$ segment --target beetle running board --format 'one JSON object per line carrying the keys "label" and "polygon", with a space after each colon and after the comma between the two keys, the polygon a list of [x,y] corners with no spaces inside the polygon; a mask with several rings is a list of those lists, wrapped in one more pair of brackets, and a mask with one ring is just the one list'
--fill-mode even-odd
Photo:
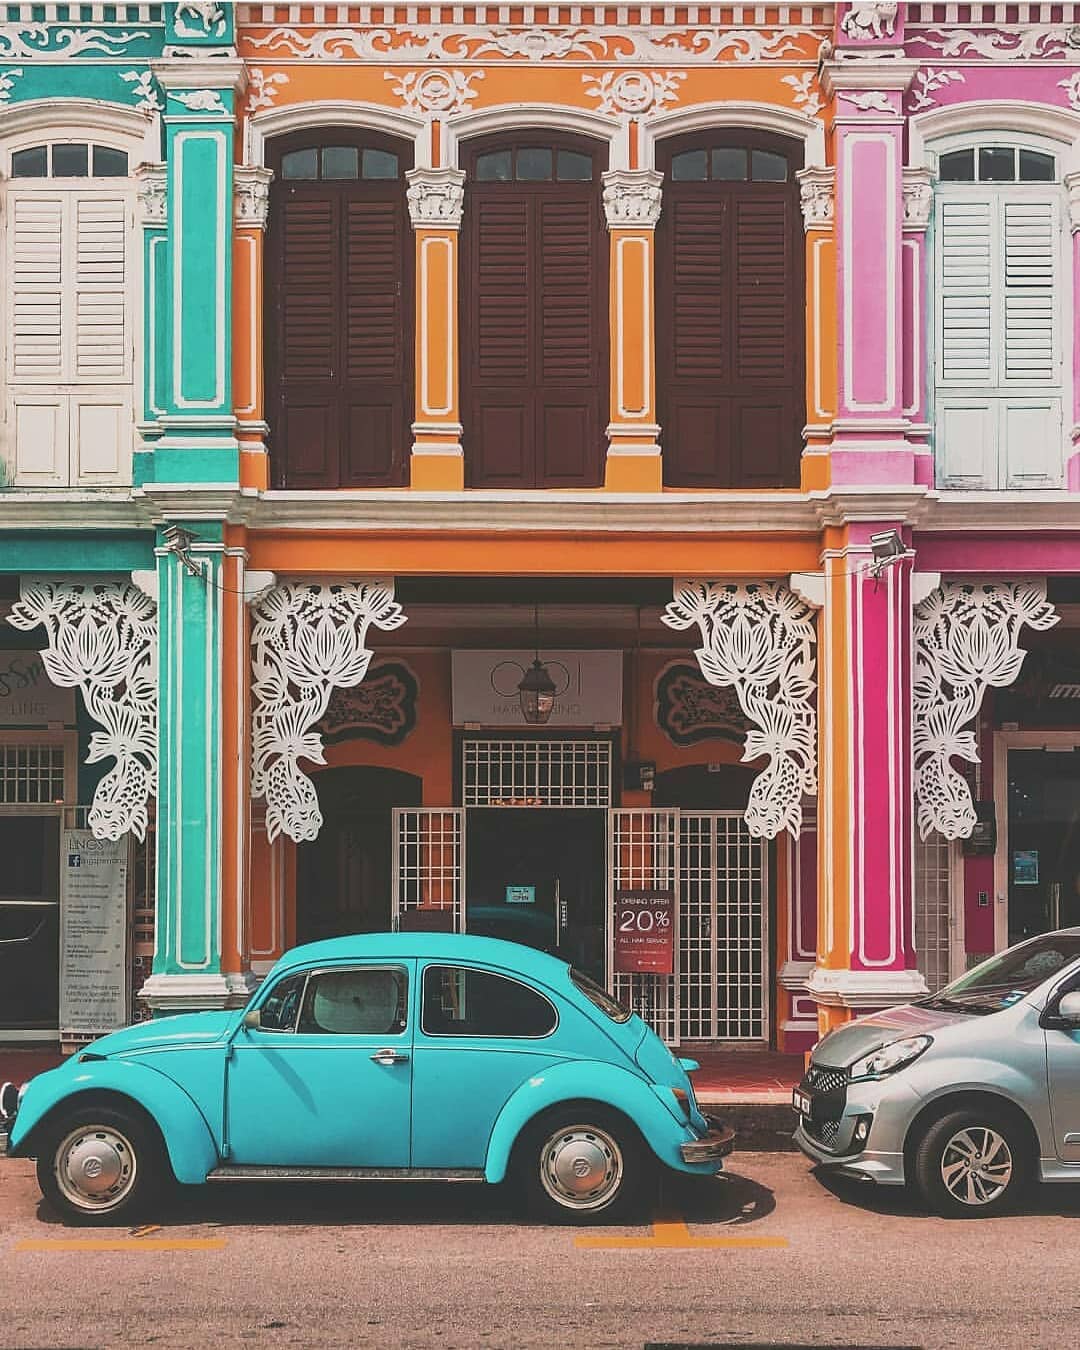
{"label": "beetle running board", "polygon": [[207,1175],[206,1181],[284,1180],[307,1181],[389,1181],[483,1182],[485,1178],[483,1169],[395,1168],[284,1167],[255,1165],[231,1165],[217,1167]]}

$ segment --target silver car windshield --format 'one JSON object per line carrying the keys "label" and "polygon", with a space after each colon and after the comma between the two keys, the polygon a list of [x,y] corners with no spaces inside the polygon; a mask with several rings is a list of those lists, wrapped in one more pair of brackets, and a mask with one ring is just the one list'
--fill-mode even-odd
{"label": "silver car windshield", "polygon": [[920,1006],[976,1014],[992,1013],[1010,1006],[1033,991],[1045,981],[1080,957],[1080,933],[1057,933],[1042,936],[1001,953],[971,970],[930,998],[919,1001]]}

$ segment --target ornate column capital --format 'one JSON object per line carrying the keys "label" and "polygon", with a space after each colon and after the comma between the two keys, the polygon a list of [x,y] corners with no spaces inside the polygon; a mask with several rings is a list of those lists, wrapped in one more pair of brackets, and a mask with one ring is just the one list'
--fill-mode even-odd
{"label": "ornate column capital", "polygon": [[655,229],[661,213],[663,175],[655,170],[640,169],[636,170],[609,170],[602,174],[604,209],[608,228],[636,228]]}
{"label": "ornate column capital", "polygon": [[835,212],[835,166],[821,166],[807,168],[797,172],[805,230],[829,230],[833,227]]}
{"label": "ornate column capital", "polygon": [[463,213],[465,172],[458,169],[446,167],[442,168],[416,168],[406,173],[408,183],[407,198],[410,217],[414,229],[425,228],[460,229]]}
{"label": "ornate column capital", "polygon": [[145,163],[138,166],[133,173],[137,183],[137,195],[141,224],[147,228],[164,228],[168,219],[167,202],[167,169],[164,163]]}
{"label": "ornate column capital", "polygon": [[1063,182],[1067,190],[1068,200],[1068,210],[1071,229],[1074,232],[1080,231],[1080,170],[1065,174]]}
{"label": "ornate column capital", "polygon": [[933,183],[931,170],[923,167],[906,167],[902,170],[903,188],[903,230],[909,232],[925,231],[928,227],[933,200]]}
{"label": "ornate column capital", "polygon": [[270,186],[274,176],[272,170],[259,166],[242,165],[234,169],[234,208],[235,222],[238,227],[265,229],[268,217]]}

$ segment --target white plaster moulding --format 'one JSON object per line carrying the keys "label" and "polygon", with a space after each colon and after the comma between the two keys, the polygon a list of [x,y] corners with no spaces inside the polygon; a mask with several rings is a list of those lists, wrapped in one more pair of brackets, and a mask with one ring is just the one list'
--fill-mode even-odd
{"label": "white plaster moulding", "polygon": [[171,59],[166,57],[150,59],[149,66],[164,90],[183,89],[203,89],[230,90],[238,94],[243,92],[247,85],[247,62],[240,59],[217,58],[209,60],[187,59]]}
{"label": "white plaster moulding", "polygon": [[658,114],[640,124],[640,157],[642,167],[651,168],[655,166],[656,146],[659,141],[694,131],[715,128],[740,128],[761,130],[803,141],[804,147],[804,168],[825,167],[825,131],[823,122],[800,112],[770,104],[734,100],[717,102]]}
{"label": "white plaster moulding", "polygon": [[929,993],[924,977],[916,970],[872,971],[835,970],[814,966],[806,983],[806,991],[819,1005],[855,1009],[870,1009],[905,1003]]}
{"label": "white plaster moulding", "polygon": [[[840,91],[867,91],[880,90],[903,91],[908,88],[923,62],[919,60],[888,58],[876,60],[871,57],[861,57],[856,60],[827,61],[822,65],[821,82],[823,92],[830,98]],[[875,120],[872,114],[864,120]],[[863,117],[853,114],[861,122]],[[891,114],[877,114],[877,116],[891,116]],[[895,116],[900,120],[900,113]]]}
{"label": "white plaster moulding", "polygon": [[777,976],[778,983],[788,991],[796,993],[806,993],[810,977],[815,968],[814,960],[802,960],[790,959],[785,962]]}
{"label": "white plaster moulding", "polygon": [[163,973],[150,975],[137,996],[152,1009],[174,1010],[235,1007],[247,1002],[251,989],[244,975]]}
{"label": "white plaster moulding", "polygon": [[444,129],[444,158],[447,166],[459,168],[461,146],[467,140],[494,132],[535,128],[547,128],[567,131],[607,143],[609,147],[608,169],[629,169],[628,125],[625,120],[570,106],[520,103],[477,110],[447,117]]}
{"label": "white plaster moulding", "polygon": [[128,152],[132,161],[142,160],[149,163],[161,160],[161,149],[157,118],[135,108],[93,99],[74,97],[33,99],[10,105],[0,105],[0,133],[5,171],[11,153],[38,140],[46,132],[52,141],[85,141],[88,131],[93,131],[101,142]]}
{"label": "white plaster moulding", "polygon": [[356,127],[370,129],[414,144],[414,167],[431,167],[431,125],[429,120],[381,105],[351,100],[313,100],[260,111],[247,119],[245,130],[245,159],[249,165],[266,166],[267,140],[307,128],[328,127]]}
{"label": "white plaster moulding", "polygon": [[982,100],[933,109],[908,117],[908,167],[934,169],[936,154],[949,148],[948,142],[990,133],[1003,135],[1012,143],[1022,142],[1026,136],[1051,141],[1060,161],[1062,175],[1080,170],[1080,114],[1069,109],[1018,100]]}

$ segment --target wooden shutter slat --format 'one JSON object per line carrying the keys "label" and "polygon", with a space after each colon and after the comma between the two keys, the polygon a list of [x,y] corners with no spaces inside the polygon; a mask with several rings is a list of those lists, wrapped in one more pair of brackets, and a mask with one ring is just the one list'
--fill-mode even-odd
{"label": "wooden shutter slat", "polygon": [[338,275],[336,202],[329,197],[318,199],[304,198],[285,201],[282,223],[282,263],[279,283],[281,311],[280,374],[284,381],[297,384],[330,381],[334,365]]}
{"label": "wooden shutter slat", "polygon": [[345,242],[345,351],[346,379],[352,384],[367,382],[400,382],[403,375],[403,357],[400,264],[404,244],[400,209],[396,202],[385,200],[367,201],[361,200],[348,202]]}
{"label": "wooden shutter slat", "polygon": [[715,201],[675,201],[672,205],[672,262],[673,348],[671,354],[671,371],[676,378],[725,380],[729,376],[731,319],[727,299],[731,283],[728,202],[722,198]]}
{"label": "wooden shutter slat", "polygon": [[758,193],[751,193],[736,199],[734,211],[735,301],[735,373],[738,379],[785,385],[793,383],[792,339],[799,326],[791,324],[792,301],[789,250],[791,223],[784,199]]}
{"label": "wooden shutter slat", "polygon": [[538,206],[540,276],[539,283],[540,323],[539,348],[540,378],[544,381],[591,381],[594,372],[593,329],[593,230],[592,203],[588,200],[546,200],[541,196]]}
{"label": "wooden shutter slat", "polygon": [[489,197],[476,202],[476,250],[473,269],[475,280],[475,367],[479,381],[528,381],[529,374],[529,290],[532,271],[529,256],[528,202],[521,198]]}

